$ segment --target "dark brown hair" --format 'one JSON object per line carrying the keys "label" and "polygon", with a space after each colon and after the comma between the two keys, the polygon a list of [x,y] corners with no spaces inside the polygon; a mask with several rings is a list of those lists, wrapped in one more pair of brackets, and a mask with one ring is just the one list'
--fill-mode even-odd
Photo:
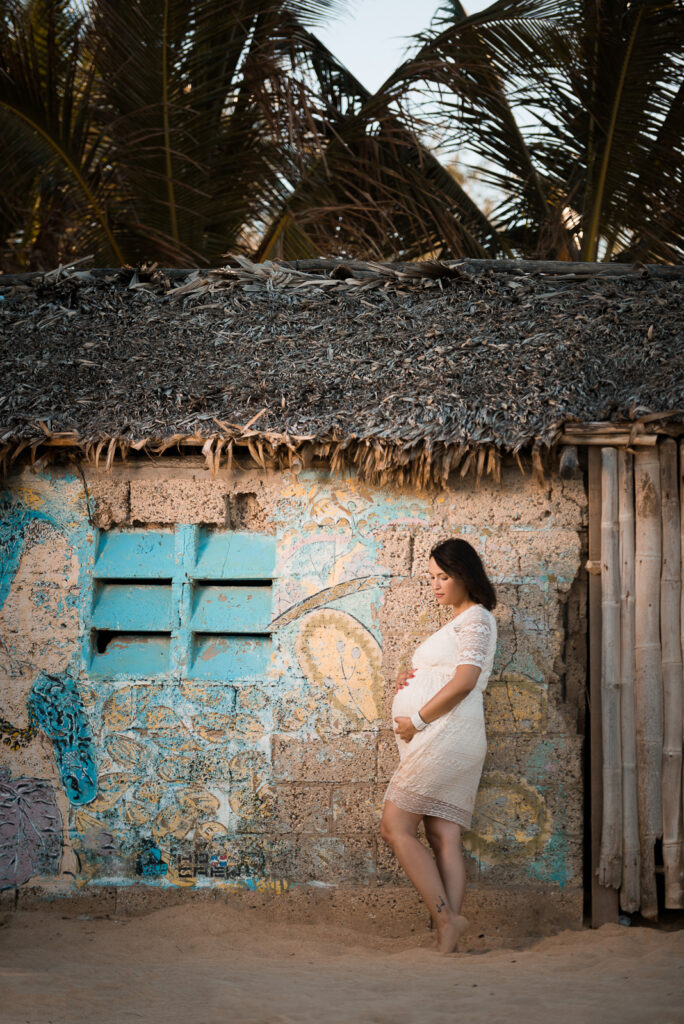
{"label": "dark brown hair", "polygon": [[496,606],[497,600],[495,590],[487,575],[479,554],[469,542],[460,538],[450,538],[435,546],[429,554],[443,571],[453,578],[462,580],[472,600],[481,604],[491,612]]}

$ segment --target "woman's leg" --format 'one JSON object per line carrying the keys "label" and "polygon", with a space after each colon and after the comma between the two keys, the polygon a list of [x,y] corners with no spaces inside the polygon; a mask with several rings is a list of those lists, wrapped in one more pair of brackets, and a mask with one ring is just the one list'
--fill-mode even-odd
{"label": "woman's leg", "polygon": [[425,815],[424,819],[426,836],[433,850],[449,903],[455,913],[460,914],[465,892],[466,878],[461,836],[461,826],[457,823],[431,815]]}
{"label": "woman's leg", "polygon": [[445,887],[436,863],[431,854],[417,838],[417,828],[422,815],[410,812],[400,808],[391,801],[386,799],[380,826],[380,835],[392,848],[403,869],[424,900],[432,915],[437,930],[438,948],[441,952],[453,952],[456,948],[458,938],[468,924],[450,905]]}

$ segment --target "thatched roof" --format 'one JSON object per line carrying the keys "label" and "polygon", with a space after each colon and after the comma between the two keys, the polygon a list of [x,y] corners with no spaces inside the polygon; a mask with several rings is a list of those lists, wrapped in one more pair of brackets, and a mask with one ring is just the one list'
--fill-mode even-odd
{"label": "thatched roof", "polygon": [[365,473],[405,475],[417,482],[442,481],[456,468],[498,473],[502,456],[530,452],[539,470],[549,447],[600,424],[684,433],[683,267],[632,268],[618,265],[476,261],[382,264],[313,260],[291,264],[234,262],[212,271],[59,269],[45,274],[0,277],[0,338],[4,381],[0,391],[0,456],[6,460],[24,451],[67,446],[111,461],[118,449],[160,451],[177,444],[199,445],[212,466],[244,443],[256,459],[288,460],[297,450],[355,464]]}

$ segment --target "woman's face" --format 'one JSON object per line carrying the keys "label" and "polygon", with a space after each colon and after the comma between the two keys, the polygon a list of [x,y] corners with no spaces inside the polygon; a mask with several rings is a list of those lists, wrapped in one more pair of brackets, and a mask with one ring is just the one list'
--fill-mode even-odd
{"label": "woman's face", "polygon": [[432,556],[429,561],[429,572],[432,589],[437,601],[440,606],[458,606],[469,599],[467,589],[462,581],[448,575],[437,563]]}

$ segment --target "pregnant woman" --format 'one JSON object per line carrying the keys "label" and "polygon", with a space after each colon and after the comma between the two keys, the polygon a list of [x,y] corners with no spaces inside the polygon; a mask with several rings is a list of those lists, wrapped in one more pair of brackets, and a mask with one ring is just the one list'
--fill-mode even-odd
{"label": "pregnant woman", "polygon": [[[439,606],[452,606],[455,616],[418,646],[413,656],[411,672],[398,675],[392,709],[400,760],[385,793],[380,832],[431,912],[437,934],[435,949],[444,954],[453,953],[469,921],[460,914],[465,888],[465,868],[461,843],[461,827],[469,828],[487,748],[482,696],[492,669],[497,639],[497,626],[492,610],[498,601],[477,551],[464,539],[449,539],[433,549],[428,562],[432,588]],[[421,818],[435,859],[416,836]]]}

